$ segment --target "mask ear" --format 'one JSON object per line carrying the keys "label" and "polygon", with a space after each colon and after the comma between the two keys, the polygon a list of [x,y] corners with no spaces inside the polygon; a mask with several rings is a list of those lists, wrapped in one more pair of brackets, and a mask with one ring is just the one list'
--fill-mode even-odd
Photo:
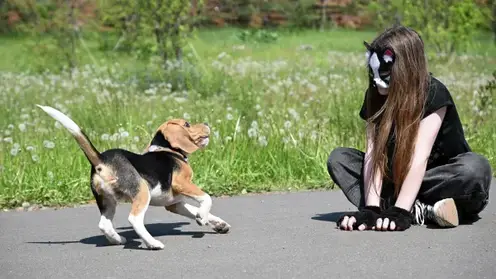
{"label": "mask ear", "polygon": [[368,51],[370,52],[372,49],[370,45],[365,41],[363,43],[367,50]]}
{"label": "mask ear", "polygon": [[394,54],[392,50],[390,49],[386,49],[383,55],[383,59],[386,63],[391,62],[395,61],[394,60]]}

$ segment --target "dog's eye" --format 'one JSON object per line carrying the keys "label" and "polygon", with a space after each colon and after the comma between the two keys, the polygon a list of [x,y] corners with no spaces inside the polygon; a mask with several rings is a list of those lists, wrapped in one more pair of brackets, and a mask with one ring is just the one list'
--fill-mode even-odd
{"label": "dog's eye", "polygon": [[184,125],[185,127],[189,128],[190,126],[189,122],[185,122]]}

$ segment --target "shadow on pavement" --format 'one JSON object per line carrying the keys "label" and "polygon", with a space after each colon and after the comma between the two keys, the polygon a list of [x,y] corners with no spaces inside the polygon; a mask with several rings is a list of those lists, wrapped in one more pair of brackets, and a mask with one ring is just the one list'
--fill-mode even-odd
{"label": "shadow on pavement", "polygon": [[337,222],[337,221],[342,215],[348,213],[352,213],[348,211],[337,211],[339,212],[321,213],[320,213],[316,215],[311,218],[313,220],[325,221],[332,222]]}
{"label": "shadow on pavement", "polygon": [[[178,230],[184,225],[189,225],[189,222],[177,222],[175,223],[163,223],[145,224],[146,228],[152,236],[156,237],[165,236],[186,236],[191,235],[192,238],[201,238],[206,234],[217,234],[212,231],[184,231]],[[94,245],[97,247],[111,246],[103,234],[99,234],[91,237],[84,238],[78,241],[77,240],[71,241],[53,241],[31,242],[26,243],[36,244],[61,245],[75,243],[81,243],[90,245]],[[119,234],[127,239],[127,243],[123,245],[124,248],[129,249],[143,249],[144,245],[139,237],[131,226],[127,226],[125,227],[117,227],[116,230]]]}

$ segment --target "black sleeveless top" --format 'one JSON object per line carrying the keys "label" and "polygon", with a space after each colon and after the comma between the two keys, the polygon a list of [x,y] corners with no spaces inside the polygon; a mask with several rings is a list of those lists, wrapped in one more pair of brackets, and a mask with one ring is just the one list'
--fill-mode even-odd
{"label": "black sleeveless top", "polygon": [[[455,104],[449,91],[445,85],[431,75],[428,93],[426,97],[422,119],[439,109],[445,106],[448,108],[430,154],[427,167],[428,169],[445,164],[452,158],[462,153],[472,151],[465,138],[463,127]],[[394,135],[392,131],[388,143],[389,157],[389,161],[391,161],[392,152],[394,148]],[[366,98],[365,98],[360,111],[360,117],[365,120],[366,118]]]}

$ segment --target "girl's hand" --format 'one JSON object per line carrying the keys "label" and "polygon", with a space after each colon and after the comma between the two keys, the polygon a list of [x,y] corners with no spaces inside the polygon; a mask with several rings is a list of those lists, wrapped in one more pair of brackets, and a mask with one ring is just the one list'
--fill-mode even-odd
{"label": "girl's hand", "polygon": [[410,228],[413,218],[411,212],[399,207],[393,206],[382,212],[376,221],[375,230],[382,231],[402,231]]}
{"label": "girl's hand", "polygon": [[337,221],[337,225],[340,229],[344,230],[348,230],[352,231],[357,229],[361,231],[367,229],[371,229],[376,223],[377,218],[378,218],[381,211],[380,207],[376,206],[366,206],[360,210],[349,214],[345,214]]}

